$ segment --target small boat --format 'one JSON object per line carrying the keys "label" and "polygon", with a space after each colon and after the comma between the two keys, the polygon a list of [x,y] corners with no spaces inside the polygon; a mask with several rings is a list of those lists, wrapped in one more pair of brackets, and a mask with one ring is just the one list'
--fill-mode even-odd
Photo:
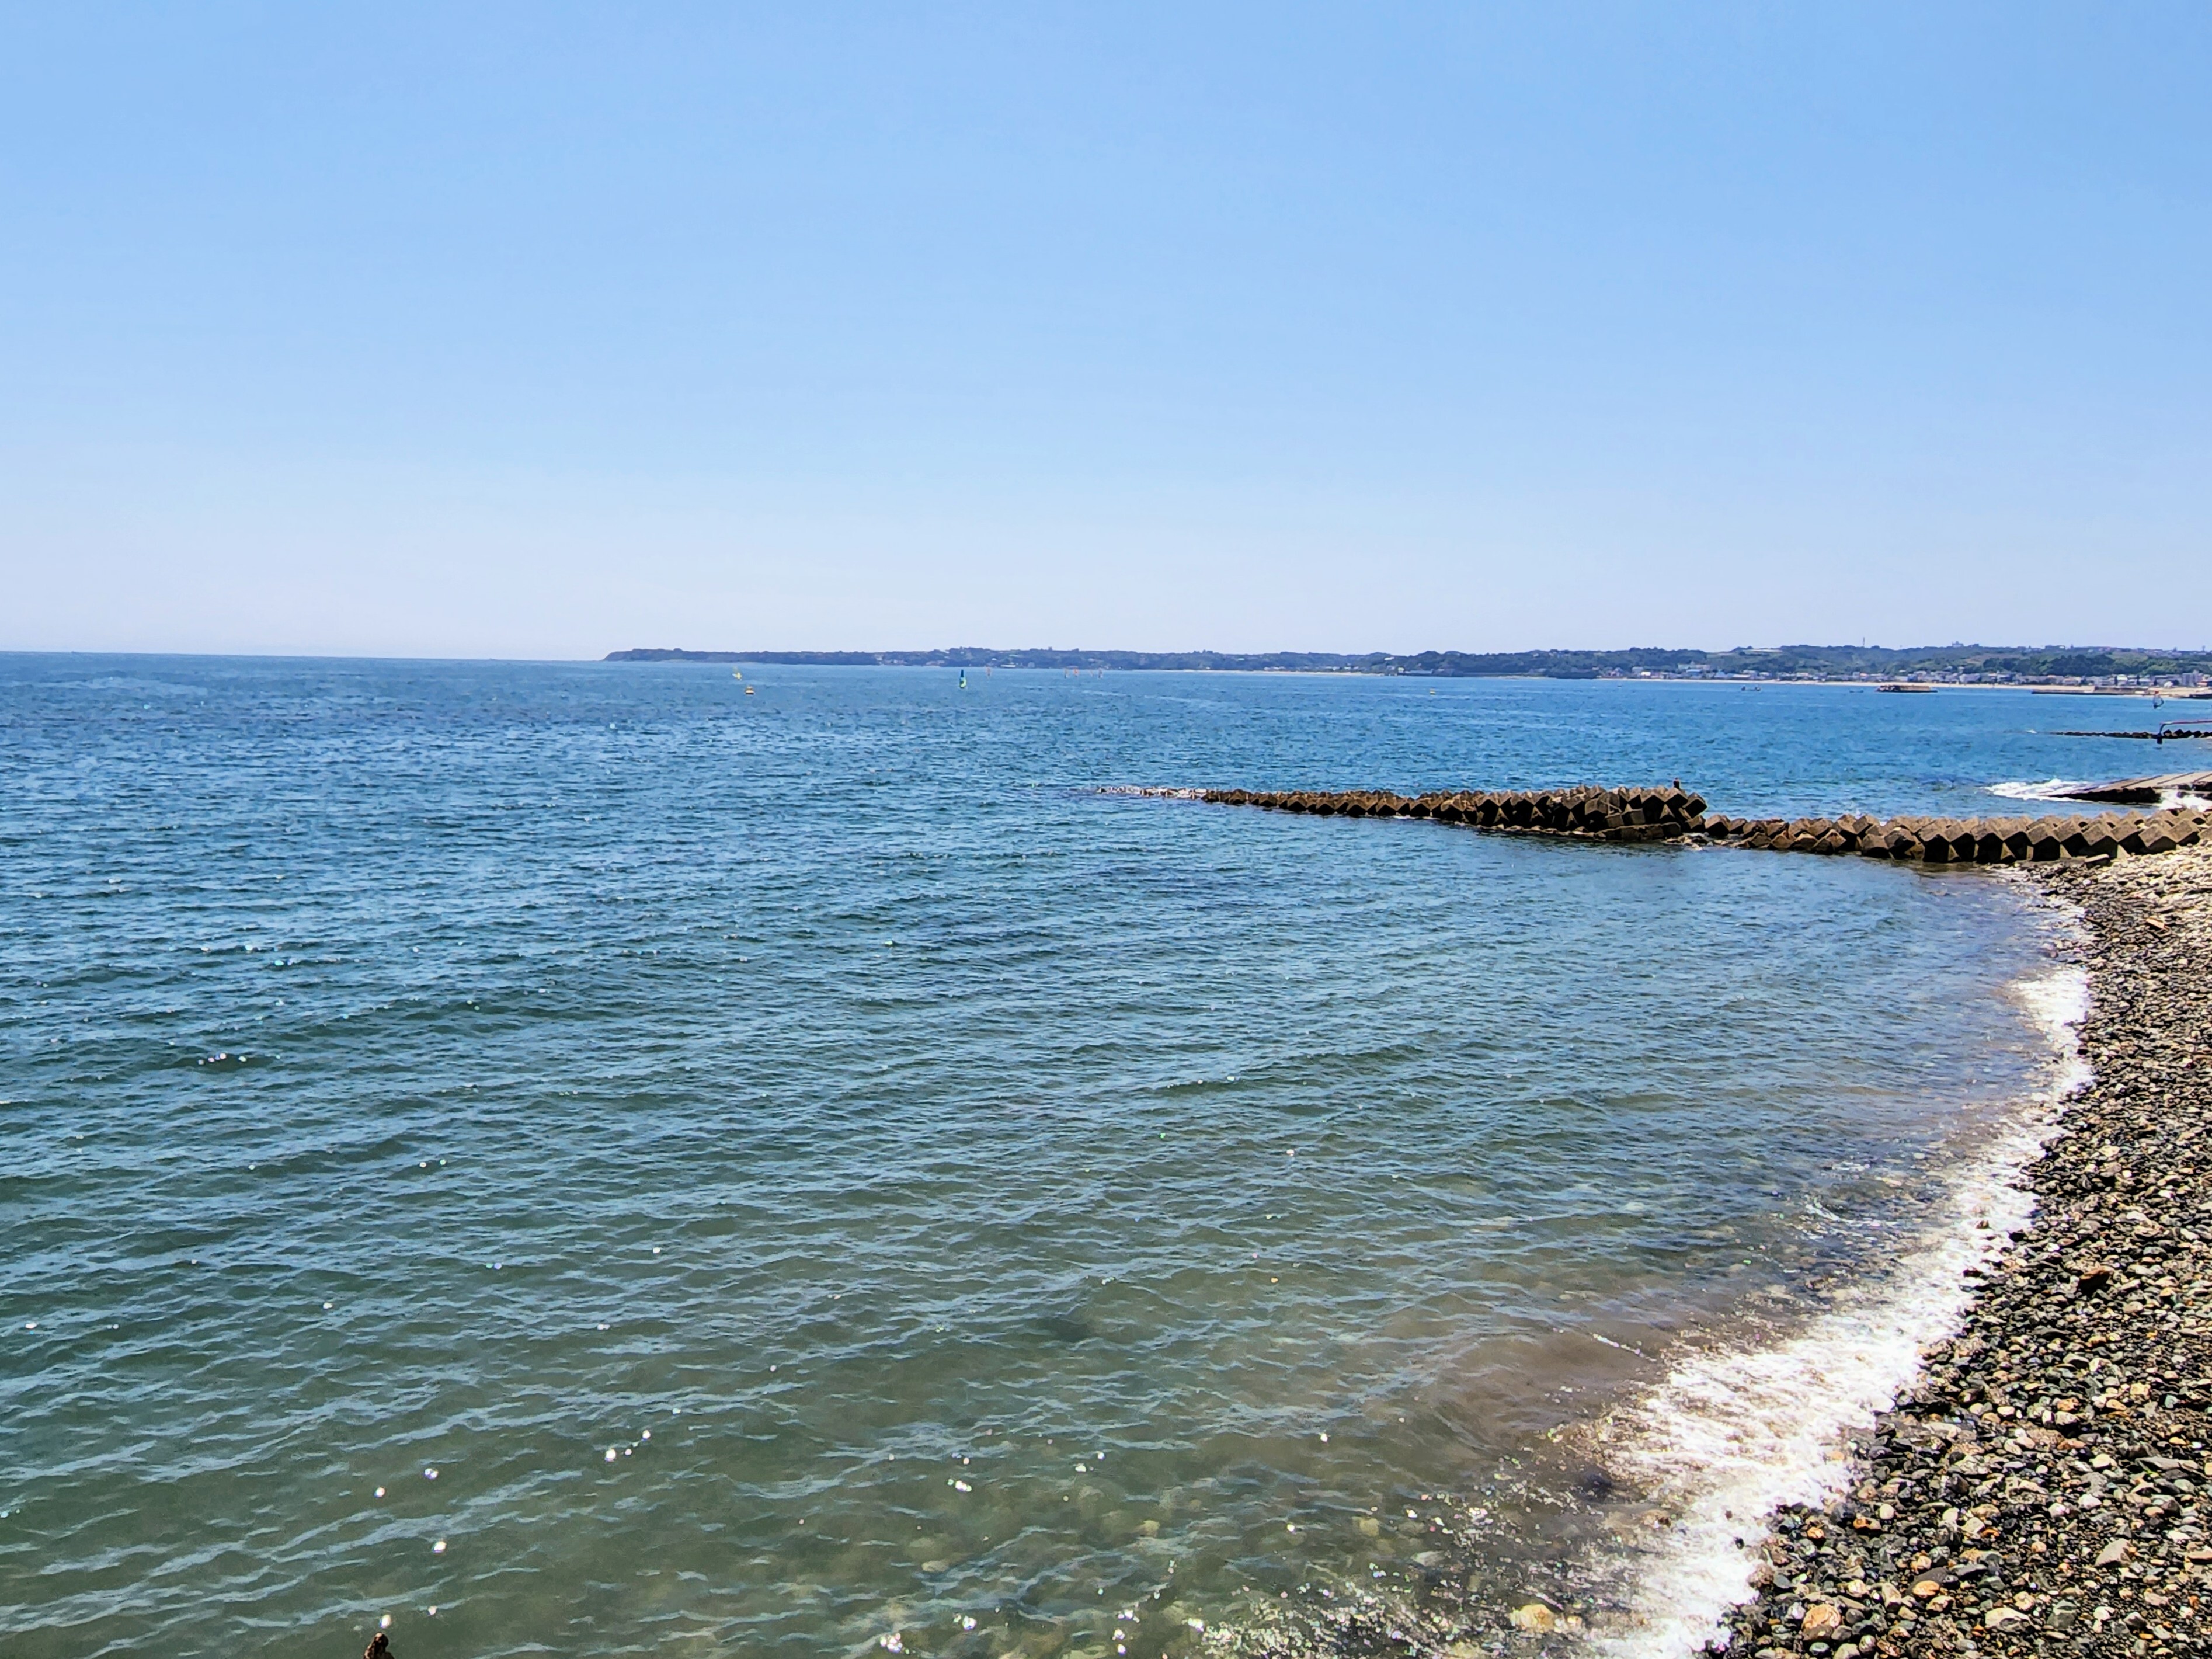
{"label": "small boat", "polygon": [[1887,683],[1877,685],[1876,691],[1883,693],[1932,693],[1937,689],[1932,684],[1916,683]]}
{"label": "small boat", "polygon": [[754,686],[747,685],[744,689],[744,695],[750,696],[756,694]]}
{"label": "small boat", "polygon": [[741,671],[733,670],[733,679],[742,681],[744,677]]}

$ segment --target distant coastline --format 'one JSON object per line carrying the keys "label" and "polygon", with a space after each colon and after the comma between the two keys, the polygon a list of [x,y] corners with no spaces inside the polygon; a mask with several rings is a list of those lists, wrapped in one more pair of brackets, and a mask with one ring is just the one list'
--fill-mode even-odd
{"label": "distant coastline", "polygon": [[1987,647],[1974,645],[1901,648],[1796,645],[1711,652],[1651,647],[1610,651],[1551,650],[1482,653],[1433,651],[1413,653],[1150,652],[1048,648],[1000,649],[975,647],[904,651],[720,651],[650,647],[611,652],[605,661],[972,668],[1327,672],[1450,678],[1632,678],[1943,684],[2012,684],[2186,692],[2212,689],[2212,653],[2105,647]]}

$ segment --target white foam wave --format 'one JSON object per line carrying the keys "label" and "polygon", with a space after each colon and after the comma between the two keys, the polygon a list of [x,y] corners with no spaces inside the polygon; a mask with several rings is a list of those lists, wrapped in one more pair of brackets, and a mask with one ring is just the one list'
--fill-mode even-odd
{"label": "white foam wave", "polygon": [[1987,793],[2010,799],[2033,800],[2050,800],[2065,799],[2069,791],[2083,787],[2080,781],[2055,777],[2042,781],[2002,781],[1986,786]]}
{"label": "white foam wave", "polygon": [[2088,1077],[2075,1037],[2089,996],[2086,969],[2066,966],[2017,984],[2013,993],[2054,1045],[2049,1085],[2008,1131],[1957,1171],[1932,1224],[1891,1254],[1884,1269],[1790,1337],[1767,1347],[1694,1353],[1607,1426],[1610,1462],[1650,1494],[1673,1522],[1633,1563],[1628,1618],[1617,1628],[1592,1633],[1591,1646],[1618,1659],[1684,1659],[1716,1635],[1722,1613],[1750,1595],[1748,1576],[1767,1514],[1783,1504],[1821,1503],[1840,1490],[1850,1473],[1840,1442],[1846,1425],[1870,1423],[1914,1377],[1924,1350],[1957,1328],[1971,1294],[1963,1271],[1993,1255],[2033,1210],[2015,1177],[2050,1135],[2061,1102]]}
{"label": "white foam wave", "polygon": [[2087,969],[2079,965],[2067,965],[2015,983],[2013,994],[2045,1034],[2055,1056],[2051,1099],[2059,1102],[2087,1083],[2091,1072],[2077,1044],[2078,1028],[2089,1010],[2090,987]]}

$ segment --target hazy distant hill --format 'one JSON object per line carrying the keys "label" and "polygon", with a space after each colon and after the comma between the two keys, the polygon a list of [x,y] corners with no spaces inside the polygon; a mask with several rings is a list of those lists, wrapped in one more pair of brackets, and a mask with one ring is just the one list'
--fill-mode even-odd
{"label": "hazy distant hill", "polygon": [[1644,647],[1615,651],[1541,651],[1500,653],[1428,652],[1407,655],[1309,653],[1230,653],[1211,652],[1151,653],[1112,650],[951,648],[883,652],[701,651],[675,648],[640,648],[610,653],[608,661],[1108,669],[1332,672],[1454,677],[1531,677],[1583,678],[1637,672],[1835,677],[1967,673],[2027,678],[2212,673],[2212,652],[2178,652],[2106,647],[1990,647],[1957,644],[1901,649],[1800,645],[1713,653],[1681,648]]}
{"label": "hazy distant hill", "polygon": [[1269,670],[1388,672],[1389,659],[1382,653],[1358,655],[1300,653],[1226,653],[1211,652],[1146,653],[1127,651],[1038,648],[1003,650],[969,647],[930,650],[866,652],[805,652],[787,651],[719,652],[650,648],[613,652],[605,661],[685,661],[847,665],[1007,666],[1034,668],[1102,668],[1112,670]]}

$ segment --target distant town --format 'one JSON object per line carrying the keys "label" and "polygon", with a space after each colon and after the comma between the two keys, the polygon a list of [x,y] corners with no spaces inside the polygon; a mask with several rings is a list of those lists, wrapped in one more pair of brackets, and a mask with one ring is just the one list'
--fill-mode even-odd
{"label": "distant town", "polygon": [[1546,651],[1480,653],[1163,653],[1081,649],[960,647],[910,651],[713,651],[660,647],[613,651],[608,661],[1047,669],[1094,672],[1191,671],[1333,672],[1445,678],[1499,677],[1837,683],[1927,686],[2014,685],[2075,690],[2187,695],[2212,690],[2212,653],[2135,648],[2066,647],[2018,647],[1955,645],[1903,649],[1800,645],[1708,652],[1650,647],[1613,651]]}

